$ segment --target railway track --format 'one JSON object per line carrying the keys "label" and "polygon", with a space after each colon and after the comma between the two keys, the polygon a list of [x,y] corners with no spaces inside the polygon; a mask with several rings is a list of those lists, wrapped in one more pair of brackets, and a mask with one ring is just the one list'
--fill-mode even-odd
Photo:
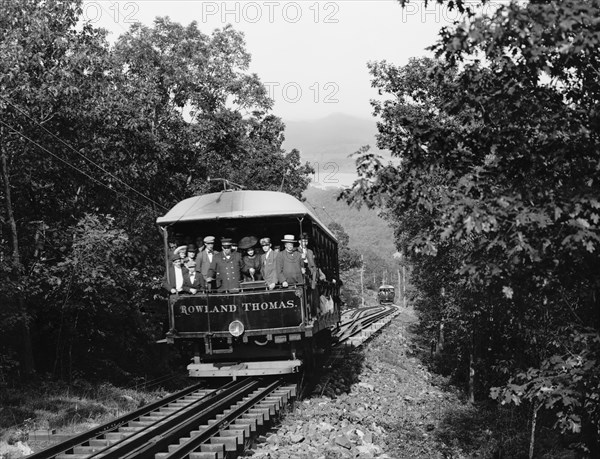
{"label": "railway track", "polygon": [[296,385],[285,385],[282,379],[248,378],[228,383],[217,389],[203,389],[196,385],[101,426],[28,457],[36,459],[130,459],[137,458],[170,459],[182,458],[199,459],[215,459],[234,456],[244,450],[244,445],[296,395]]}
{"label": "railway track", "polygon": [[[184,458],[195,459],[216,459],[235,456],[242,453],[253,437],[279,413],[296,395],[297,386],[286,384],[283,379],[250,377],[230,382],[216,389],[208,389],[197,384],[172,395],[28,457],[35,459],[129,459],[137,458],[168,459]],[[333,336],[336,343],[332,352],[349,347],[357,347],[388,323],[400,310],[394,305],[370,307],[347,311],[342,316],[339,329]]]}
{"label": "railway track", "polygon": [[388,306],[379,306],[363,308],[346,311],[342,316],[339,330],[333,336],[336,341],[336,348],[353,347],[358,347],[375,333],[390,322],[400,311],[399,307],[394,305]]}

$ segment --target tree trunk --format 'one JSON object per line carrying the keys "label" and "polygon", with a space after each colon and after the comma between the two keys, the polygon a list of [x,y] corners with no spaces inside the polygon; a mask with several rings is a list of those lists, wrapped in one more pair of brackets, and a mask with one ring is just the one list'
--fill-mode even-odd
{"label": "tree trunk", "polygon": [[403,278],[402,285],[402,296],[403,306],[405,307],[407,306],[406,293],[406,272],[404,264],[402,267],[402,280]]}
{"label": "tree trunk", "polygon": [[[16,268],[13,274],[17,283],[20,282],[23,271],[20,256],[17,228],[13,211],[10,184],[7,156],[3,143],[3,134],[0,130],[0,154],[2,169],[2,175],[5,186],[5,205],[12,247],[12,262]],[[17,305],[18,307],[17,313],[19,317],[17,325],[21,340],[19,348],[19,353],[22,375],[25,377],[29,377],[35,372],[30,332],[27,313],[22,293],[18,293]]]}
{"label": "tree trunk", "polygon": [[361,255],[361,268],[360,272],[361,276],[361,293],[362,307],[366,306],[365,305],[364,296],[364,258],[362,254]]}
{"label": "tree trunk", "polygon": [[475,357],[475,350],[474,329],[472,329],[471,334],[471,339],[469,357],[469,371],[468,394],[469,402],[473,404],[475,403],[475,367],[474,363]]}
{"label": "tree trunk", "polygon": [[534,401],[534,404],[532,414],[531,433],[530,438],[529,455],[529,459],[533,459],[534,455],[535,439],[535,432],[536,428],[537,414],[539,410],[542,406],[542,402],[536,406]]}
{"label": "tree trunk", "polygon": [[438,329],[438,338],[436,346],[436,354],[439,354],[438,355],[442,353],[444,349],[444,318],[441,318]]}

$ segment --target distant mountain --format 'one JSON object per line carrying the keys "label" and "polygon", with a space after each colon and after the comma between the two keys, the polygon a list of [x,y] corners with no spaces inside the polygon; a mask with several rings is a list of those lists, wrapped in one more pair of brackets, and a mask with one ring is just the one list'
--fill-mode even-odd
{"label": "distant mountain", "polygon": [[389,153],[378,150],[375,146],[377,130],[375,119],[364,119],[339,113],[330,115],[322,119],[310,121],[290,121],[286,122],[284,149],[289,150],[296,147],[301,153],[301,160],[309,162],[320,169],[317,173],[324,174],[334,171],[332,167],[327,168],[325,163],[335,163],[339,173],[350,173],[355,172],[354,159],[348,157],[364,145],[370,145],[372,150],[389,159]]}

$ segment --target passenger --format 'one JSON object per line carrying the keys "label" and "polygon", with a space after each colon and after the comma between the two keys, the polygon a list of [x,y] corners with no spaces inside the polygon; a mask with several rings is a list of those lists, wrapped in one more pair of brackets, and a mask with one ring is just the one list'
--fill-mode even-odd
{"label": "passenger", "polygon": [[202,236],[198,236],[195,240],[195,244],[197,248],[197,252],[199,253],[200,251],[204,250],[204,241]]}
{"label": "passenger", "polygon": [[310,307],[310,311],[313,317],[318,316],[320,302],[319,298],[319,294],[317,290],[317,280],[318,270],[314,258],[314,254],[312,250],[308,248],[309,237],[307,232],[303,232],[300,238],[300,246],[299,250],[303,261],[303,265],[305,269],[305,276],[310,287],[307,292],[309,297]]}
{"label": "passenger", "polygon": [[262,275],[269,289],[273,290],[278,281],[277,268],[277,253],[272,250],[271,239],[267,237],[260,240],[260,245],[262,246],[263,252],[261,256],[261,267]]}
{"label": "passenger", "polygon": [[257,238],[253,236],[248,236],[241,239],[239,243],[239,249],[247,252],[242,258],[242,265],[243,281],[254,281],[263,279],[261,272],[261,257],[256,252],[256,246],[258,242]]}
{"label": "passenger", "polygon": [[[190,243],[187,247],[186,255],[186,259],[195,262],[197,254],[198,253],[196,245],[194,243]],[[187,267],[187,262],[186,265]]]}
{"label": "passenger", "polygon": [[184,282],[184,270],[182,269],[183,261],[177,252],[171,256],[171,261],[169,264],[168,271],[165,276],[163,282],[163,287],[167,290],[172,294],[177,294],[183,292]]}
{"label": "passenger", "polygon": [[205,281],[202,275],[196,272],[196,266],[194,260],[188,260],[185,265],[185,269],[183,271],[184,276],[183,291],[188,292],[192,294],[197,294],[198,290],[205,289]]}
{"label": "passenger", "polygon": [[310,284],[312,289],[316,289],[316,285],[317,275],[318,271],[315,263],[314,254],[312,250],[308,248],[308,244],[309,238],[308,233],[302,233],[300,240],[300,248],[299,248],[305,268],[305,272],[310,280]]}
{"label": "passenger", "polygon": [[174,250],[173,255],[177,256],[178,257],[184,262],[186,257],[186,253],[187,245],[181,245]]}
{"label": "passenger", "polygon": [[238,250],[238,243],[237,243],[232,240],[231,252],[233,257],[239,258],[241,264],[242,260],[242,255]]}
{"label": "passenger", "polygon": [[239,289],[242,276],[242,268],[241,257],[237,254],[233,254],[231,251],[232,240],[228,238],[222,238],[221,243],[223,251],[214,255],[212,262],[208,271],[208,281],[216,281],[217,290],[221,292],[226,291],[233,291]]}
{"label": "passenger", "polygon": [[214,251],[215,236],[206,236],[203,240],[204,245],[204,249],[196,257],[196,272],[200,273],[204,279],[207,287],[214,287],[214,283],[209,285],[208,278],[208,272],[215,255],[220,252]]}
{"label": "passenger", "polygon": [[295,240],[293,235],[285,235],[282,241],[284,243],[285,249],[278,254],[277,261],[277,273],[279,282],[280,282],[284,288],[291,284],[302,284],[304,271],[303,263],[300,252],[295,249],[294,245],[297,241]]}

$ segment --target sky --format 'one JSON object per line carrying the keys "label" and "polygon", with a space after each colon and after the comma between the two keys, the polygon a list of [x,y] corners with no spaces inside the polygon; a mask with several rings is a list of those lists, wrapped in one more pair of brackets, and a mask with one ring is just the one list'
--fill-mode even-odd
{"label": "sky", "polygon": [[335,113],[340,113],[367,119],[371,117],[370,99],[378,97],[371,84],[366,62],[384,60],[399,65],[407,64],[409,58],[430,55],[426,48],[435,42],[440,28],[459,18],[458,13],[440,5],[424,6],[423,1],[415,0],[403,10],[396,0],[348,0],[326,1],[307,0],[291,1],[268,0],[262,1],[169,1],[165,0],[125,1],[96,0],[83,2],[83,14],[93,25],[110,30],[109,40],[113,41],[135,21],[150,25],[156,16],[169,16],[172,20],[186,25],[195,20],[202,32],[207,34],[228,24],[245,34],[246,49],[252,56],[250,71],[257,74],[266,86],[274,102],[273,113],[287,121],[316,120]]}

